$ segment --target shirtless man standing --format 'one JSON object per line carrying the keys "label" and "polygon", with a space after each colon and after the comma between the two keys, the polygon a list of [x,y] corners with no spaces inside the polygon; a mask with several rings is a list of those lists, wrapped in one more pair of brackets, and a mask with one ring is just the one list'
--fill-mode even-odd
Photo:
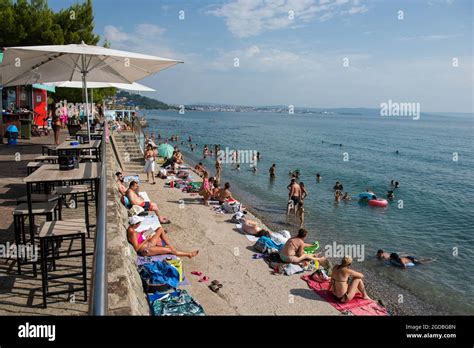
{"label": "shirtless man standing", "polygon": [[126,191],[126,195],[132,205],[138,205],[142,207],[146,211],[153,211],[158,217],[161,224],[169,224],[170,222],[169,220],[163,217],[160,217],[156,203],[150,202],[145,202],[143,198],[138,195],[139,189],[139,184],[135,181],[131,181],[128,190]]}
{"label": "shirtless man standing", "polygon": [[[300,185],[296,182],[296,179],[292,179],[289,188],[290,192],[289,193],[289,200],[293,201],[293,205],[295,216],[300,205],[301,199],[301,189]],[[290,205],[287,210],[287,214],[291,213],[290,212]]]}

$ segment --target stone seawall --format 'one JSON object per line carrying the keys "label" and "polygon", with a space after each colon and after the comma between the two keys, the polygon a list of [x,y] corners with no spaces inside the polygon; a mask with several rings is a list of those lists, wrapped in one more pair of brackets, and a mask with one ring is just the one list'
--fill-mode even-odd
{"label": "stone seawall", "polygon": [[110,136],[111,141],[107,146],[107,238],[108,286],[108,305],[109,315],[150,315],[150,310],[145,293],[144,293],[141,280],[137,270],[136,261],[137,255],[132,246],[128,243],[126,235],[126,229],[128,226],[128,213],[125,207],[120,203],[120,195],[115,184],[114,175],[115,171],[123,171],[121,163],[117,155],[113,136]]}

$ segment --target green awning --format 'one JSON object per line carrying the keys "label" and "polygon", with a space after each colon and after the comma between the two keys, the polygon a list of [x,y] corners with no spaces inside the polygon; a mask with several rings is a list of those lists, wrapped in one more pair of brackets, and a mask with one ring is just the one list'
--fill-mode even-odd
{"label": "green awning", "polygon": [[50,86],[41,84],[32,84],[33,88],[46,90],[46,91],[50,92],[55,93],[55,88],[54,86]]}

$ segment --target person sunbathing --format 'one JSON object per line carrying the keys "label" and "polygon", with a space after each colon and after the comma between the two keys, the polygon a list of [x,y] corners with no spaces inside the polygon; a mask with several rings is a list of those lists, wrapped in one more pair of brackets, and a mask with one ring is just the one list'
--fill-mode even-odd
{"label": "person sunbathing", "polygon": [[242,228],[245,233],[253,235],[256,235],[263,230],[261,227],[259,227],[257,222],[256,221],[244,219],[243,223],[242,224]]}
{"label": "person sunbathing", "polygon": [[234,200],[230,191],[230,183],[228,182],[227,181],[224,185],[224,187],[220,189],[218,198],[219,202],[221,205],[227,200]]}
{"label": "person sunbathing", "polygon": [[205,171],[206,173],[207,171],[203,165],[202,162],[199,162],[195,167],[195,169],[198,175],[203,176]]}
{"label": "person sunbathing", "polygon": [[304,242],[308,232],[305,228],[300,228],[297,236],[289,239],[285,244],[283,248],[280,252],[280,257],[283,262],[288,263],[293,263],[297,264],[304,261],[318,261],[320,262],[325,260],[325,257],[320,258],[315,255],[311,254],[306,254],[303,248],[313,246]]}
{"label": "person sunbathing", "polygon": [[171,247],[167,234],[161,225],[154,231],[155,235],[144,237],[142,232],[137,232],[137,229],[145,218],[135,215],[130,218],[130,225],[127,230],[127,238],[129,242],[134,248],[137,253],[142,256],[150,256],[166,254],[172,254],[181,257],[185,257],[192,258],[198,255],[199,251],[185,252],[177,250],[172,246]]}
{"label": "person sunbathing", "polygon": [[116,172],[115,175],[115,179],[117,183],[119,192],[122,194],[120,195],[125,195],[127,191],[127,189],[125,185],[124,186],[124,181],[123,174],[120,172]]}
{"label": "person sunbathing", "polygon": [[[331,284],[329,289],[339,302],[345,303],[351,301],[357,293],[361,293],[364,299],[371,299],[366,292],[363,280],[364,277],[362,273],[357,272],[349,268],[352,263],[352,258],[346,255],[342,260],[340,265],[334,265],[331,276]],[[349,278],[353,278],[351,282],[349,282]]]}
{"label": "person sunbathing", "polygon": [[139,196],[138,191],[139,193],[139,184],[135,181],[131,181],[128,190],[126,191],[126,195],[128,199],[132,205],[138,205],[142,207],[146,212],[151,211],[155,212],[159,219],[160,223],[165,224],[169,224],[170,222],[169,220],[159,215],[159,212],[156,204],[152,202],[146,202],[143,198]]}

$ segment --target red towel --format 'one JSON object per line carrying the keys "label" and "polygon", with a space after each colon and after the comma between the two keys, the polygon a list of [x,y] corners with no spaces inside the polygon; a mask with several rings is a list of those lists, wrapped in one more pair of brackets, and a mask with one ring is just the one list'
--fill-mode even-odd
{"label": "red towel", "polygon": [[305,275],[300,278],[307,282],[308,286],[316,292],[317,294],[328,302],[339,311],[349,311],[355,315],[365,315],[384,316],[388,315],[387,310],[374,301],[372,300],[363,299],[362,295],[358,293],[351,301],[344,303],[339,302],[332,293],[328,290],[330,285],[330,281],[319,282],[312,279],[310,275]]}

